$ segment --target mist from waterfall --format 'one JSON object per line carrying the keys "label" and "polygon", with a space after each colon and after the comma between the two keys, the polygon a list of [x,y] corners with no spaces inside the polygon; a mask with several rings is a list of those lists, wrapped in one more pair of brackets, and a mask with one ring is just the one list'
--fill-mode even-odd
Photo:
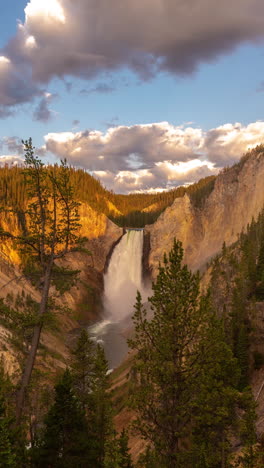
{"label": "mist from waterfall", "polygon": [[143,230],[128,230],[121,240],[115,248],[111,257],[108,269],[104,277],[104,308],[106,317],[117,322],[121,321],[132,314],[135,302],[137,290],[141,292],[144,301],[146,299],[147,293],[142,281],[142,262],[144,234]]}

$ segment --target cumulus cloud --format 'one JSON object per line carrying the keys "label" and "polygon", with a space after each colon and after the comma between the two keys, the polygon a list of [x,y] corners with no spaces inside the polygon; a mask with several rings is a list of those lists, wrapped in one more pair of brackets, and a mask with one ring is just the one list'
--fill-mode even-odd
{"label": "cumulus cloud", "polygon": [[205,132],[201,129],[188,126],[174,126],[166,122],[130,126],[121,126],[109,128],[105,133],[93,130],[78,132],[49,133],[45,137],[46,149],[59,158],[66,157],[71,164],[87,169],[100,179],[107,187],[120,192],[126,192],[138,190],[164,189],[194,182],[203,177],[216,173],[220,168],[238,161],[245,151],[264,142],[264,122],[257,122],[244,126],[239,123],[223,125]]}
{"label": "cumulus cloud", "polygon": [[128,171],[132,169],[146,169],[152,167],[154,162],[159,162],[163,160],[180,161],[186,161],[193,158],[194,154],[199,154],[203,138],[201,129],[177,127],[171,125],[166,122],[129,126],[119,126],[110,128],[104,133],[94,130],[89,130],[82,132],[49,133],[45,138],[47,149],[60,157],[67,156],[73,164],[88,167],[92,171],[96,171],[105,170],[106,166],[115,171]]}
{"label": "cumulus cloud", "polygon": [[235,163],[241,156],[244,152],[260,143],[264,143],[264,122],[261,121],[252,123],[247,126],[243,126],[239,123],[231,124],[226,124],[218,127],[207,132],[205,139],[204,146],[208,159],[220,167],[221,167]]}
{"label": "cumulus cloud", "polygon": [[0,104],[5,107],[30,100],[39,93],[39,84],[48,82],[55,77],[77,76],[84,78],[90,78],[106,72],[126,67],[134,71],[143,79],[147,79],[161,70],[179,74],[191,74],[201,63],[213,61],[221,54],[227,53],[243,42],[255,42],[264,36],[264,4],[262,0],[163,0],[111,0],[111,7],[108,0],[44,0],[29,0],[26,6],[24,22],[19,24],[16,36],[3,48],[0,64]]}

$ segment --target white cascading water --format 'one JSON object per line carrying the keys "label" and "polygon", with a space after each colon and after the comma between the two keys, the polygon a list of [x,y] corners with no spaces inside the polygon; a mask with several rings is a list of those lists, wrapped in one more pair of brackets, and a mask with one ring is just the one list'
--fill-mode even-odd
{"label": "white cascading water", "polygon": [[117,321],[121,321],[133,313],[133,306],[135,302],[136,294],[138,289],[144,296],[144,290],[142,282],[142,265],[143,243],[143,230],[128,230],[114,250],[111,258],[107,272],[104,278],[104,307],[106,315],[110,320]]}
{"label": "white cascading water", "polygon": [[143,230],[128,230],[117,245],[112,254],[107,271],[104,277],[104,311],[105,319],[90,328],[90,334],[97,342],[101,342],[104,346],[110,367],[115,367],[120,363],[127,353],[127,344],[122,332],[127,325],[126,319],[129,319],[133,313],[133,307],[135,303],[137,290],[141,293],[144,302],[147,298],[147,291],[144,287],[142,280],[142,266],[143,244],[144,233]]}

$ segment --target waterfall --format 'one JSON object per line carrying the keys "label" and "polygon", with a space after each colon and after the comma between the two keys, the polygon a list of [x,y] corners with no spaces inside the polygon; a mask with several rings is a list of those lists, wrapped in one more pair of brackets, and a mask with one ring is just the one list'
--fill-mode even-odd
{"label": "waterfall", "polygon": [[144,296],[144,288],[142,282],[142,265],[143,243],[143,230],[128,230],[114,250],[111,258],[107,272],[104,278],[104,306],[106,317],[114,321],[120,321],[132,314],[137,291],[138,289]]}
{"label": "waterfall", "polygon": [[103,345],[111,368],[118,366],[126,355],[128,350],[126,340],[123,335],[123,331],[128,325],[127,319],[133,314],[133,305],[135,304],[137,289],[141,292],[143,301],[147,299],[147,290],[144,288],[142,280],[142,268],[143,240],[144,234],[143,230],[128,230],[117,245],[113,251],[107,271],[104,277],[104,320],[90,327],[89,330],[91,337]]}

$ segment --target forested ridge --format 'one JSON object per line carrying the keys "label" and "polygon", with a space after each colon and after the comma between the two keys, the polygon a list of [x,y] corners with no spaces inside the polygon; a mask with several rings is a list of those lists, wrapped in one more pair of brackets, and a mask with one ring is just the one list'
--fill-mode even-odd
{"label": "forested ridge", "polygon": [[[212,190],[214,185],[215,176],[210,176],[202,179],[198,182],[187,187],[180,187],[159,193],[135,193],[126,195],[120,194],[116,194],[103,187],[99,180],[92,176],[87,172],[81,169],[70,168],[69,174],[71,183],[74,188],[76,200],[87,203],[96,211],[104,214],[120,226],[140,227],[155,222],[157,218],[166,207],[171,205],[176,198],[183,197],[187,192],[197,206],[201,206],[204,200]],[[27,201],[27,191],[25,179],[23,175],[23,168],[15,166],[11,167],[6,166],[0,168],[0,202],[15,209],[18,213],[25,208]],[[48,171],[52,171],[52,166],[48,167]]]}

